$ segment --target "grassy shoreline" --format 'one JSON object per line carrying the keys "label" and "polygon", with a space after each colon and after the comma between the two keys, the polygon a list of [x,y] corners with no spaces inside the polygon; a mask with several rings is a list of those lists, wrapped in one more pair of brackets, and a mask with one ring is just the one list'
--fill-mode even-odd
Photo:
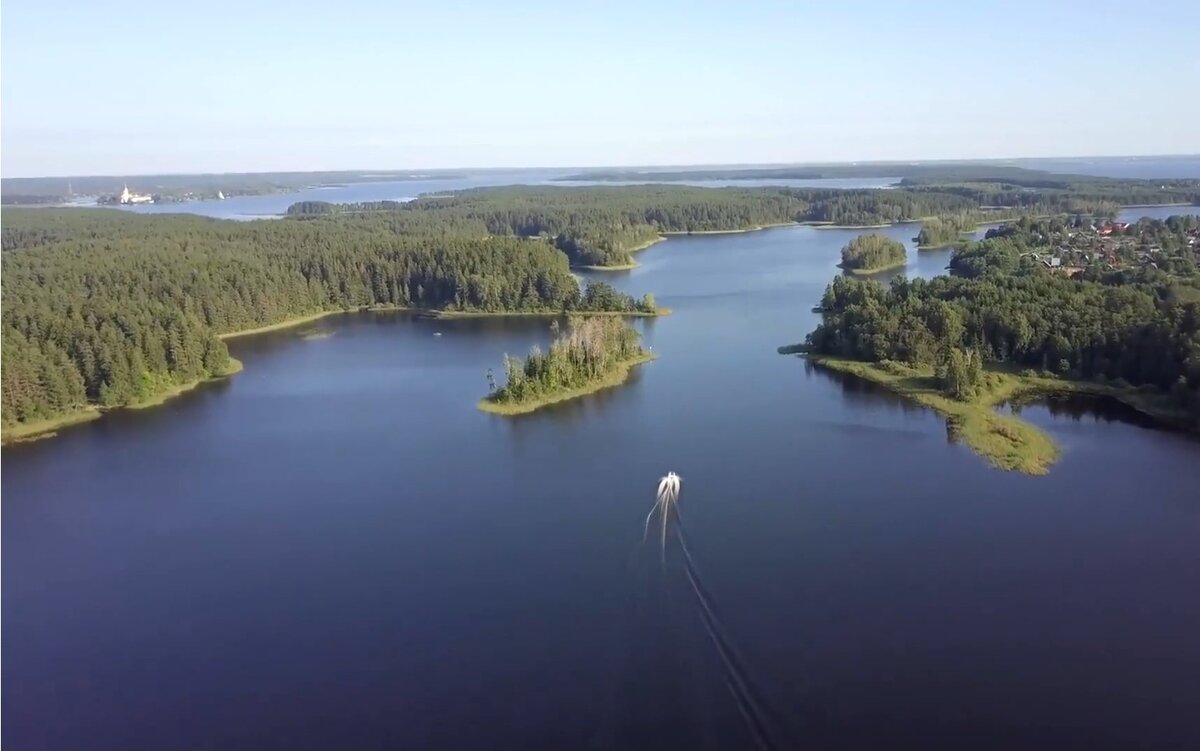
{"label": "grassy shoreline", "polygon": [[102,416],[101,409],[92,405],[78,410],[52,418],[28,423],[21,423],[4,427],[0,439],[0,445],[7,445],[44,439],[56,435],[59,429],[95,420]]}
{"label": "grassy shoreline", "polygon": [[477,408],[482,411],[503,416],[511,416],[530,413],[545,407],[586,396],[596,392],[624,384],[628,379],[634,367],[655,359],[654,355],[647,352],[638,357],[619,363],[611,373],[592,383],[572,389],[562,391],[536,399],[519,403],[506,403],[494,402],[486,398],[480,400],[477,404]]}
{"label": "grassy shoreline", "polygon": [[584,265],[571,267],[579,270],[594,271],[625,271],[635,269],[641,265],[635,261],[626,264],[610,265],[606,266],[600,265]]}
{"label": "grassy shoreline", "polygon": [[310,314],[263,326],[220,334],[218,338],[225,340],[289,329],[308,324],[333,315],[362,312],[408,312],[432,319],[484,318],[491,317],[557,317],[565,315],[649,317],[663,316],[671,314],[671,308],[659,307],[654,312],[634,311],[571,311],[549,310],[517,311],[461,311],[412,307],[386,306],[373,306],[362,308],[333,310]]}
{"label": "grassy shoreline", "polygon": [[904,268],[907,264],[907,257],[905,259],[892,264],[877,267],[863,268],[848,268],[839,263],[837,267],[848,273],[855,275],[870,275],[899,268]]}
{"label": "grassy shoreline", "polygon": [[[987,389],[971,401],[961,401],[946,396],[938,389],[930,371],[911,368],[897,363],[880,364],[827,356],[803,354],[806,358],[820,366],[868,380],[933,410],[945,417],[951,435],[998,469],[1044,476],[1061,457],[1061,450],[1047,433],[1016,416],[997,413],[996,407],[1008,402],[1058,394],[1081,394],[1112,397],[1159,422],[1179,428],[1187,427],[1182,417],[1159,397],[1138,390],[1085,381],[1068,380],[1049,376],[1020,374],[1011,370],[992,367],[986,369]],[[778,348],[781,354],[803,353],[802,345]]]}
{"label": "grassy shoreline", "polygon": [[209,377],[177,385],[166,391],[144,400],[126,405],[107,408],[91,405],[61,416],[31,423],[20,424],[4,428],[0,443],[6,445],[49,438],[57,434],[59,429],[96,420],[111,410],[126,409],[140,410],[157,406],[204,383],[222,379],[241,371],[243,367],[241,361],[231,357],[229,367],[223,372]]}
{"label": "grassy shoreline", "polygon": [[892,223],[871,224],[859,225],[845,225],[819,221],[808,222],[802,223],[806,226],[822,230],[855,230],[874,229],[889,228],[898,224],[911,223],[910,219],[902,222]]}
{"label": "grassy shoreline", "polygon": [[235,358],[230,357],[230,366],[221,373],[205,378],[178,385],[166,391],[142,401],[120,407],[130,409],[140,410],[158,406],[177,396],[192,390],[203,383],[224,379],[237,373],[243,369],[243,363]]}
{"label": "grassy shoreline", "polygon": [[660,233],[657,237],[643,242],[626,250],[629,253],[636,253],[647,249],[657,244],[666,240],[667,238]]}
{"label": "grassy shoreline", "polygon": [[536,318],[561,317],[567,315],[576,315],[589,317],[614,316],[637,318],[650,318],[671,315],[672,309],[665,307],[657,307],[654,312],[636,311],[517,311],[503,312],[469,311],[426,310],[416,309],[393,309],[397,310],[407,310],[418,313],[427,318],[436,320],[447,319],[494,318],[503,317],[532,317]]}
{"label": "grassy shoreline", "polygon": [[273,324],[221,334],[217,335],[219,339],[226,340],[291,328],[316,321],[328,316],[351,311],[341,310],[319,312],[290,319]]}
{"label": "grassy shoreline", "polygon": [[780,222],[739,229],[717,230],[679,231],[664,231],[660,233],[665,237],[676,236],[703,235],[716,235],[750,233],[767,229],[782,227],[801,226],[796,222]]}

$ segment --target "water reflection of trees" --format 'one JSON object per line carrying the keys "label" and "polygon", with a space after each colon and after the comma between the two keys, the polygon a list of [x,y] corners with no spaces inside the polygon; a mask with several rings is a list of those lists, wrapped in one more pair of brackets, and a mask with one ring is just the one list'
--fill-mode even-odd
{"label": "water reflection of trees", "polygon": [[804,358],[805,373],[809,378],[817,377],[830,379],[841,387],[843,401],[847,404],[860,406],[864,405],[885,407],[907,413],[923,412],[926,408],[880,385],[852,374],[821,367]]}
{"label": "water reflection of trees", "polygon": [[599,418],[615,408],[622,402],[627,402],[635,396],[631,391],[635,390],[644,376],[640,365],[632,369],[628,378],[623,384],[591,393],[582,397],[546,406],[529,413],[501,416],[491,416],[491,422],[519,445],[527,436],[535,436],[548,422],[565,429],[569,429]]}
{"label": "water reflection of trees", "polygon": [[1112,397],[1106,396],[1075,394],[1058,394],[1012,402],[1007,405],[1012,414],[1020,415],[1024,408],[1043,408],[1053,417],[1081,423],[1087,417],[1094,423],[1124,423],[1146,428],[1159,427],[1153,419]]}

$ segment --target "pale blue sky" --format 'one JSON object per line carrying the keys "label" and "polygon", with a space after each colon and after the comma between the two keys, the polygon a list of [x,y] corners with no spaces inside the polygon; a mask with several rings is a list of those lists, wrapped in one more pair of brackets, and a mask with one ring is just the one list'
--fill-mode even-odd
{"label": "pale blue sky", "polygon": [[116,3],[76,0],[5,0],[2,31],[2,164],[4,176],[170,172],[489,166],[563,166],[1200,153],[1200,56],[1195,35],[1200,25],[1200,2],[1015,1],[1003,2],[707,2],[703,0],[576,2],[305,0]]}

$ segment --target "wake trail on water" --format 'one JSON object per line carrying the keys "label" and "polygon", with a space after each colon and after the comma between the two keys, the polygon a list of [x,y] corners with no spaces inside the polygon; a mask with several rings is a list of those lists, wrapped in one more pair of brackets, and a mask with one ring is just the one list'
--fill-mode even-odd
{"label": "wake trail on water", "polygon": [[739,712],[758,748],[767,750],[791,746],[778,742],[782,734],[778,729],[782,726],[776,713],[770,710],[763,693],[755,685],[744,662],[734,647],[713,605],[711,596],[701,579],[688,545],[678,506],[668,509],[675,514],[675,536],[683,553],[684,569],[706,633],[718,656],[725,674],[725,681]]}

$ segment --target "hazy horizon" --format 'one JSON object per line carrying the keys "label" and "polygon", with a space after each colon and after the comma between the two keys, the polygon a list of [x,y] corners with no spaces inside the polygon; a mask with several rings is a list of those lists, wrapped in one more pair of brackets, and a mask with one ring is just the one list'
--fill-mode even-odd
{"label": "hazy horizon", "polygon": [[4,106],[0,166],[5,177],[426,169],[553,168],[627,166],[1063,158],[1200,153],[1200,131],[1186,126],[1200,118],[1200,102],[1188,95],[1200,73],[1191,33],[1200,21],[1200,5],[1173,0],[1139,15],[1112,1],[1044,4],[1019,0],[996,10],[945,2],[903,7],[879,1],[799,8],[754,0],[736,5],[622,0],[591,9],[538,0],[500,7],[474,0],[450,8],[352,0],[333,11],[277,0],[215,1],[204,6],[145,5],[130,13],[76,0],[49,5],[31,0],[6,1],[0,51]]}
{"label": "hazy horizon", "polygon": [[167,177],[201,175],[308,174],[319,173],[359,173],[378,172],[387,174],[420,173],[509,171],[692,170],[735,168],[795,168],[860,164],[877,164],[881,165],[945,163],[1005,163],[1051,161],[1199,159],[1200,152],[1193,153],[1135,154],[1095,154],[965,158],[824,160],[756,162],[715,162],[640,164],[590,164],[489,166],[472,165],[450,166],[368,166],[303,169],[187,171],[151,172],[125,172],[89,173],[75,172],[51,174],[3,175],[3,180],[30,180],[34,179]]}

